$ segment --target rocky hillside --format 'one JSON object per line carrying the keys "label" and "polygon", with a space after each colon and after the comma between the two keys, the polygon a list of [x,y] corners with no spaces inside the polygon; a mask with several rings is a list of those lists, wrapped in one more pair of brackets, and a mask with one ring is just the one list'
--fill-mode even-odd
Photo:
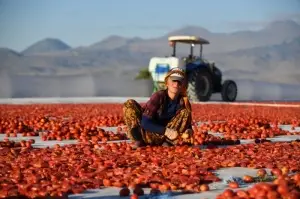
{"label": "rocky hillside", "polygon": [[22,54],[26,55],[44,53],[49,53],[54,52],[63,51],[71,49],[71,47],[59,39],[47,38],[33,44],[23,51]]}
{"label": "rocky hillside", "polygon": [[[283,82],[292,82],[294,83],[299,81],[300,62],[298,57],[300,46],[300,25],[293,21],[277,21],[267,25],[266,27],[258,31],[241,31],[230,33],[214,33],[202,27],[190,26],[180,28],[160,37],[151,39],[133,38],[127,38],[116,35],[111,36],[95,43],[89,46],[78,47],[73,48],[59,39],[46,39],[37,42],[21,52],[15,52],[6,48],[0,49],[0,69],[13,74],[18,73],[52,75],[62,74],[81,73],[105,70],[114,72],[121,71],[125,72],[129,70],[137,71],[141,68],[147,67],[150,58],[154,56],[165,56],[170,54],[171,50],[166,39],[170,35],[180,35],[184,34],[201,36],[209,40],[212,44],[204,46],[204,55],[207,59],[215,61],[218,66],[223,70],[226,75],[236,75],[248,77],[256,77],[267,78],[272,75],[276,76],[278,81]],[[188,46],[180,45],[177,53],[182,56],[187,55],[189,51]],[[272,81],[274,78],[269,77]],[[199,52],[196,48],[195,52]]]}

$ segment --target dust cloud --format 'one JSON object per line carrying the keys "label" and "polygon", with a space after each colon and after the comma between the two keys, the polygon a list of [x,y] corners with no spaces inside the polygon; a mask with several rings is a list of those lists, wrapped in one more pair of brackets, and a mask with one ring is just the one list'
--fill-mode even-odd
{"label": "dust cloud", "polygon": [[[148,80],[134,80],[135,74],[123,73],[125,74],[97,74],[54,76],[41,76],[19,75],[11,75],[1,72],[0,77],[0,98],[12,98],[45,97],[82,97],[105,96],[134,97],[148,97],[152,89],[151,82]],[[244,79],[236,79],[238,87],[238,95],[237,100],[253,100],[257,101],[264,100],[272,100],[276,101],[291,100],[300,100],[300,85],[277,84],[273,83],[255,81]],[[214,94],[211,100],[220,100],[220,94]]]}
{"label": "dust cloud", "polygon": [[17,98],[40,97],[80,97],[103,96],[118,96],[122,97],[131,96],[145,96],[149,95],[151,88],[151,83],[147,80],[134,80],[134,75],[129,75],[105,74],[103,75],[93,74],[87,75],[75,75],[53,76],[38,76],[24,75],[2,76],[0,82],[0,98]]}

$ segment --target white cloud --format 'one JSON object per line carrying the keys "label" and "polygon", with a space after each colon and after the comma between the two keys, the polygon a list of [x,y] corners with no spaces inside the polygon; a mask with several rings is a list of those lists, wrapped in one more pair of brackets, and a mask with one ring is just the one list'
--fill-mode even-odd
{"label": "white cloud", "polygon": [[265,20],[259,21],[236,21],[227,23],[229,28],[230,28],[236,31],[237,30],[256,30],[260,29],[264,27],[270,23],[276,21],[288,20],[292,20],[298,23],[300,23],[300,13],[280,13]]}
{"label": "white cloud", "polygon": [[167,25],[113,25],[108,27],[109,29],[118,30],[124,29],[129,30],[127,29],[134,30],[168,30],[172,28],[174,28]]}
{"label": "white cloud", "polygon": [[282,13],[277,15],[273,18],[276,20],[293,20],[299,23],[300,23],[300,13]]}

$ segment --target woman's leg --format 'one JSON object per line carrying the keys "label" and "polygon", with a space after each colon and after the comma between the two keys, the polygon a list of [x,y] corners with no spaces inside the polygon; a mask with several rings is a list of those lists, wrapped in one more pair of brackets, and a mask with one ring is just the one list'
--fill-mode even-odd
{"label": "woman's leg", "polygon": [[142,108],[139,103],[132,99],[128,99],[124,104],[123,109],[124,120],[125,124],[126,125],[128,130],[127,133],[128,138],[133,141],[139,141],[139,142],[143,141],[143,139],[141,133],[141,127],[140,123],[141,123],[142,112]]}
{"label": "woman's leg", "polygon": [[174,145],[186,143],[184,144],[192,144],[193,142],[193,134],[189,135],[189,137],[184,139],[181,137],[183,133],[185,133],[190,124],[192,119],[190,110],[185,109],[183,109],[177,113],[167,125],[168,128],[176,129],[178,131],[179,135],[177,139],[172,141],[167,139],[164,135],[162,135],[155,133],[151,132],[147,132],[142,129],[142,133],[143,139],[147,144],[156,145],[169,144]]}
{"label": "woman's leg", "polygon": [[145,129],[140,129],[142,130],[142,136],[145,143],[150,145],[157,146],[161,145],[163,144],[165,140],[165,136],[154,132],[150,132],[143,130]]}
{"label": "woman's leg", "polygon": [[179,135],[177,139],[172,141],[167,139],[167,143],[168,142],[174,145],[184,143],[190,144],[193,143],[193,135],[189,135],[189,137],[184,139],[181,137],[183,133],[187,130],[188,127],[191,122],[191,113],[190,111],[186,109],[182,109],[179,113],[174,116],[171,121],[167,124],[167,127],[170,128],[174,129],[178,131]]}
{"label": "woman's leg", "polygon": [[138,145],[142,145],[146,144],[153,145],[161,145],[164,141],[164,135],[160,135],[156,133],[152,132],[148,132],[141,128],[142,108],[139,103],[132,99],[128,99],[124,104],[123,110],[124,118],[125,125],[126,125],[128,129],[127,134],[130,140],[137,142],[138,142]]}

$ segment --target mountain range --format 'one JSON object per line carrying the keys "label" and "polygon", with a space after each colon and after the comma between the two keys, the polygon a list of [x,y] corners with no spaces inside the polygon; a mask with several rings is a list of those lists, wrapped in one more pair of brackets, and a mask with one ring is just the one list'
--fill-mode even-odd
{"label": "mountain range", "polygon": [[[171,50],[168,44],[167,38],[171,35],[194,35],[202,37],[210,41],[210,44],[204,46],[204,57],[210,61],[214,61],[219,68],[223,71],[225,76],[239,78],[247,78],[274,82],[300,84],[300,25],[294,21],[290,20],[284,21],[275,21],[270,23],[260,30],[254,31],[240,31],[229,33],[215,33],[199,26],[186,26],[156,38],[146,39],[138,37],[128,38],[117,35],[113,35],[106,38],[89,46],[73,47],[57,38],[47,38],[33,44],[21,52],[17,52],[8,48],[0,48],[0,72],[4,71],[8,74],[45,75],[66,75],[102,72],[109,74],[137,73],[142,68],[147,68],[150,57],[157,56],[166,56],[171,54]],[[189,52],[189,46],[185,45],[180,45],[177,51],[179,56],[186,56]],[[196,48],[195,53],[199,53],[199,48]]]}

